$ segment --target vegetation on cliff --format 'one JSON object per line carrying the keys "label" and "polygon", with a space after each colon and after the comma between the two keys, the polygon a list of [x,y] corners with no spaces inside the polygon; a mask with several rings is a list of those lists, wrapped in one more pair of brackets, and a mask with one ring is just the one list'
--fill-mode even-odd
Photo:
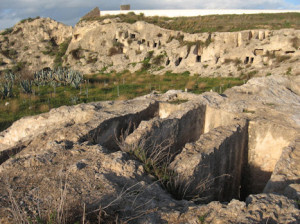
{"label": "vegetation on cliff", "polygon": [[283,13],[261,14],[254,14],[232,15],[210,15],[206,16],[186,17],[160,17],[156,16],[152,17],[147,17],[142,14],[137,15],[132,12],[118,15],[102,16],[100,18],[84,19],[87,20],[98,20],[102,21],[108,18],[120,18],[120,22],[124,22],[132,24],[138,21],[144,21],[167,29],[181,31],[189,33],[216,32],[229,32],[245,30],[252,29],[270,29],[274,30],[278,29],[289,28],[300,29],[300,13]]}

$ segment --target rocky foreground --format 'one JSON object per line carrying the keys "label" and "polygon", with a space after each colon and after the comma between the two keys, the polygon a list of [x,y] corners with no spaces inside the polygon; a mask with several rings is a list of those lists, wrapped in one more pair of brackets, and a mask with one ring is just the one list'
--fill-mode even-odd
{"label": "rocky foreground", "polygon": [[[51,220],[58,223],[71,223],[82,220],[87,223],[110,223],[117,222],[140,223],[300,223],[299,201],[300,195],[300,76],[267,76],[269,77],[251,79],[246,85],[229,89],[222,95],[212,92],[196,95],[179,91],[170,91],[164,94],[155,93],[127,101],[114,101],[98,102],[54,109],[47,113],[31,117],[22,118],[0,134],[0,218],[0,223],[17,223],[42,220]],[[167,166],[169,177],[164,177],[166,181],[158,180],[145,158],[149,158]]]}

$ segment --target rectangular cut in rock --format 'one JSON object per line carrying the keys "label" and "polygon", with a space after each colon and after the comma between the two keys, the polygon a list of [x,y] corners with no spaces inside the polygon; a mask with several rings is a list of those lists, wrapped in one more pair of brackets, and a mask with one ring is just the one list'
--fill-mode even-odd
{"label": "rectangular cut in rock", "polygon": [[[199,195],[201,200],[204,202],[208,202],[213,200],[228,201],[234,198],[239,198],[240,194],[241,177],[243,166],[245,162],[247,151],[247,121],[242,120],[237,123],[227,126],[222,126],[214,129],[207,133],[202,135],[198,141],[186,144],[182,152],[177,156],[170,166],[181,178],[185,182],[191,184],[187,188],[187,195],[195,196]],[[193,190],[205,182],[205,187],[198,191]]]}
{"label": "rectangular cut in rock", "polygon": [[148,148],[154,144],[158,145],[163,143],[167,141],[171,143],[171,149],[170,153],[173,155],[178,153],[187,142],[196,141],[200,136],[203,132],[204,124],[205,120],[205,105],[190,103],[189,102],[176,105],[165,103],[160,103],[159,108],[159,116],[161,116],[148,121],[143,121],[135,131],[130,135],[126,139],[126,143],[130,145],[140,145],[144,140],[146,148]]}
{"label": "rectangular cut in rock", "polygon": [[223,110],[218,109],[208,106],[206,107],[205,120],[204,133],[206,133],[215,128],[221,126],[226,126],[232,124],[237,116],[237,114]]}
{"label": "rectangular cut in rock", "polygon": [[260,55],[264,55],[264,50],[262,49],[255,49],[254,51],[254,55],[257,55],[255,56]]}
{"label": "rectangular cut in rock", "polygon": [[238,35],[238,47],[242,45],[244,43],[249,43],[247,42],[251,39],[250,35],[252,36],[251,32],[250,34],[249,31],[241,31],[243,32],[239,32]]}
{"label": "rectangular cut in rock", "polygon": [[256,121],[251,121],[249,124],[249,145],[248,143],[249,151],[248,155],[249,165],[249,189],[251,189],[249,193],[261,193],[270,178],[275,166],[279,159],[282,153],[283,148],[287,147],[296,135],[296,131],[292,128],[288,128],[278,124],[261,120]]}

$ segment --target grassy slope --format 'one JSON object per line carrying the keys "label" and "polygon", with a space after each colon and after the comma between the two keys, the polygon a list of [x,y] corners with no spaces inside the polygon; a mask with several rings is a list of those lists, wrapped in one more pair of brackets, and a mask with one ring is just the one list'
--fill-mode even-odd
{"label": "grassy slope", "polygon": [[[162,76],[157,76],[151,75],[146,72],[134,73],[125,72],[121,73],[113,73],[107,74],[103,73],[87,76],[90,81],[87,95],[86,85],[82,85],[82,91],[69,87],[57,87],[55,95],[53,87],[34,87],[36,93],[28,95],[21,93],[18,86],[14,86],[14,97],[0,100],[0,132],[12,124],[12,122],[24,116],[38,114],[63,105],[70,105],[85,102],[104,100],[129,99],[146,94],[154,90],[165,92],[170,89],[183,89],[187,88],[194,93],[201,93],[212,89],[221,93],[227,88],[236,85],[241,85],[244,81],[240,79],[224,78],[202,78],[198,76],[191,76],[187,73],[179,74],[175,74],[169,72]],[[264,14],[242,15],[218,15],[191,17],[179,17],[175,18],[161,17],[147,17],[130,13],[125,15],[111,16],[106,16],[96,19],[101,21],[102,19],[119,17],[122,22],[133,23],[140,20],[157,25],[164,28],[192,33],[205,32],[213,32],[217,31],[222,32],[264,28],[269,29],[294,28],[300,29],[300,13]],[[119,97],[117,94],[117,86],[119,86]],[[5,106],[6,101],[10,104]]]}
{"label": "grassy slope", "polygon": [[[101,73],[85,76],[89,81],[82,84],[81,89],[77,89],[67,86],[56,87],[55,94],[53,87],[49,86],[33,87],[35,94],[25,94],[20,91],[19,85],[15,85],[14,90],[14,97],[0,100],[0,132],[8,127],[15,121],[25,116],[38,114],[63,105],[71,105],[95,101],[108,100],[121,100],[130,99],[147,94],[154,90],[165,92],[171,89],[179,89],[183,90],[186,88],[195,93],[201,93],[212,89],[220,93],[226,89],[236,85],[241,85],[245,81],[235,78],[202,78],[198,76],[190,76],[188,72],[178,74],[167,72],[165,75],[159,76],[149,74],[145,71],[136,73],[125,72],[119,73]],[[6,101],[10,104],[5,106]],[[119,89],[119,97],[118,94],[118,87]]]}
{"label": "grassy slope", "polygon": [[211,15],[207,16],[187,17],[176,17],[172,18],[166,17],[146,17],[142,15],[136,15],[133,13],[126,14],[107,16],[103,16],[99,18],[91,19],[89,20],[99,20],[101,21],[108,18],[114,18],[119,17],[121,20],[121,22],[131,23],[135,23],[137,21],[145,21],[159,26],[163,28],[191,33],[210,32],[228,32],[252,29],[276,29],[289,28],[300,29],[300,13],[289,13],[267,14],[255,14],[233,15]]}

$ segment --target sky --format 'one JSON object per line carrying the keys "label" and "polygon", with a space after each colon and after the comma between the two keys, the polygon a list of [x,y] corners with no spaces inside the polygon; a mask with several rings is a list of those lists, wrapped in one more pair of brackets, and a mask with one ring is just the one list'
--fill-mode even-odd
{"label": "sky", "polygon": [[0,0],[0,30],[11,27],[19,21],[26,18],[31,17],[33,18],[38,16],[43,17],[49,17],[63,23],[70,25],[75,25],[81,17],[95,7],[99,7],[102,10],[118,10],[120,5],[125,4],[130,4],[132,9],[300,9],[300,0],[253,0],[249,1],[241,0],[150,0],[148,1],[142,0],[68,0]]}

